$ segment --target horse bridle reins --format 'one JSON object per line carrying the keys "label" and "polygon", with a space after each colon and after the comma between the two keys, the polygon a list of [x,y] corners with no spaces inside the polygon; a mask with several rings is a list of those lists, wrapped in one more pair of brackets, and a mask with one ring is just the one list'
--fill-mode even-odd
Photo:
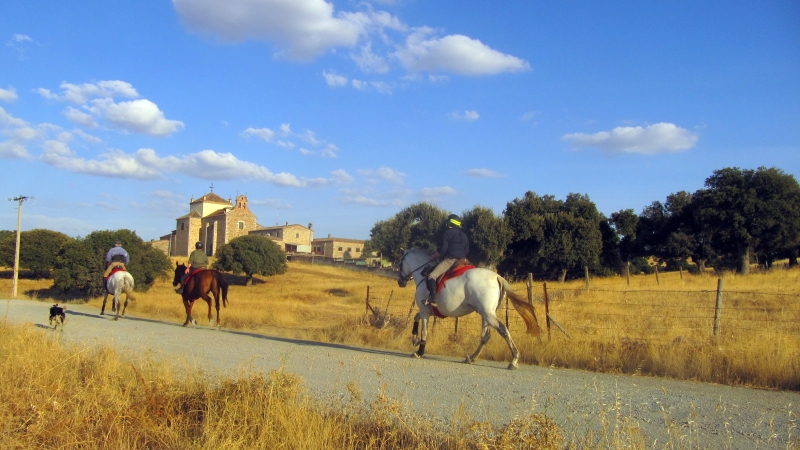
{"label": "horse bridle reins", "polygon": [[406,275],[405,276],[402,272],[402,265],[404,260],[407,255],[408,254],[404,254],[399,264],[401,268],[400,277],[399,279],[406,283],[412,278],[412,274],[428,265],[432,261],[428,261],[422,264],[422,265],[411,271]]}

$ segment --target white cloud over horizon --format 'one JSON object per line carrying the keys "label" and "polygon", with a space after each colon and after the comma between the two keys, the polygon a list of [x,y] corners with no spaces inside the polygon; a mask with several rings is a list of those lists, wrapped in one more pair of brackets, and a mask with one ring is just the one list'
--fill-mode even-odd
{"label": "white cloud over horizon", "polygon": [[[254,137],[286,149],[292,149],[298,147],[297,151],[304,155],[315,155],[324,158],[334,158],[338,157],[339,148],[335,145],[317,137],[315,132],[307,129],[300,133],[293,132],[289,123],[280,124],[279,131],[276,132],[269,128],[256,128],[250,127],[239,133],[243,138]],[[311,150],[303,147],[299,147],[289,139],[296,139],[317,148],[316,150]],[[274,140],[278,136],[283,139]]]}
{"label": "white cloud over horizon", "polygon": [[600,132],[592,134],[576,133],[563,135],[562,139],[572,144],[574,148],[592,147],[601,149],[610,154],[621,153],[652,155],[662,153],[671,153],[684,151],[694,147],[698,140],[697,134],[671,123],[658,123],[645,127],[617,127],[609,132]]}
{"label": "white cloud over horizon", "polygon": [[434,187],[424,188],[420,190],[420,195],[423,199],[430,200],[437,199],[446,196],[450,196],[458,194],[458,191],[453,188],[449,186],[442,186],[438,187]]}

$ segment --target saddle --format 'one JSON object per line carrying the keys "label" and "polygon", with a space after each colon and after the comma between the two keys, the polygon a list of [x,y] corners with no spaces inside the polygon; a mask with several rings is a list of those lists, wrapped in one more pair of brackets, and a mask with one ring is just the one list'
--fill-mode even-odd
{"label": "saddle", "polygon": [[[437,288],[437,294],[442,288],[447,280],[458,277],[466,271],[475,268],[467,258],[461,258],[455,262],[451,268],[437,278],[436,282]],[[423,271],[422,274],[426,277],[435,266],[431,266]]]}
{"label": "saddle", "polygon": [[208,270],[205,268],[198,268],[194,270],[193,270],[183,278],[183,284],[185,285],[191,277],[197,274],[206,270]]}

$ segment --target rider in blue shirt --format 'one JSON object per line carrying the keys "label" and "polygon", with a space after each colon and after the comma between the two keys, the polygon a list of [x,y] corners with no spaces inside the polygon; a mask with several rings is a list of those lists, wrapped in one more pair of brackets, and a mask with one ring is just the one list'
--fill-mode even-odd
{"label": "rider in blue shirt", "polygon": [[119,240],[115,242],[115,246],[110,249],[107,254],[105,259],[106,263],[106,270],[104,274],[105,279],[109,277],[112,270],[117,267],[121,267],[126,270],[126,267],[129,263],[129,256],[126,250],[122,246],[122,242]]}

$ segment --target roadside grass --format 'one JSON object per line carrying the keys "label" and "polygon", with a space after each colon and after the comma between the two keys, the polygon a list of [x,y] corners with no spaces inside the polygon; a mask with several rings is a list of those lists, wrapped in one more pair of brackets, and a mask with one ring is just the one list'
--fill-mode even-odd
{"label": "roadside grass", "polygon": [[249,449],[253,448],[322,449],[379,449],[412,448],[468,449],[481,448],[564,448],[564,440],[558,427],[544,415],[535,414],[498,426],[455,417],[446,424],[408,414],[396,400],[381,394],[371,402],[364,402],[356,388],[351,389],[350,399],[336,405],[324,405],[308,395],[301,378],[280,370],[262,374],[241,369],[236,377],[219,379],[208,373],[180,370],[180,365],[141,356],[122,356],[109,347],[96,345],[84,349],[60,343],[57,333],[43,332],[31,325],[15,326],[0,325],[0,424],[0,448],[161,449]]}
{"label": "roadside grass", "polygon": [[[524,326],[513,308],[509,313],[509,324],[514,341],[520,349],[522,363],[720,383],[774,389],[800,390],[800,270],[777,269],[747,276],[725,275],[720,334],[713,336],[716,277],[662,272],[657,283],[654,275],[633,276],[629,287],[624,277],[593,278],[588,291],[583,280],[548,284],[550,314],[571,335],[570,339],[553,325],[548,339],[546,332],[538,337],[523,334]],[[413,352],[409,335],[414,313],[412,286],[401,290],[394,279],[329,266],[292,262],[286,274],[256,279],[252,287],[244,287],[244,278],[226,274],[231,282],[228,308],[221,308],[221,326],[288,337]],[[479,342],[480,320],[475,314],[460,319],[457,334],[452,317],[431,324],[427,352],[461,357],[472,353]],[[128,308],[128,314],[182,323],[186,316],[179,296],[172,290],[171,279],[157,282],[147,293],[140,293]],[[20,297],[51,301],[71,300],[49,289],[53,281],[21,279],[19,287]],[[481,357],[504,362],[511,357],[503,340],[495,332]],[[535,282],[532,294],[540,326],[545,327],[542,284]],[[207,325],[207,304],[201,300],[195,302],[193,314],[199,326]],[[0,292],[10,292],[10,278],[0,276]],[[365,303],[368,288],[374,313],[367,310]],[[88,304],[99,308],[103,298],[91,298]],[[519,293],[527,290],[524,283],[512,284]],[[505,304],[497,314],[505,321]]]}

